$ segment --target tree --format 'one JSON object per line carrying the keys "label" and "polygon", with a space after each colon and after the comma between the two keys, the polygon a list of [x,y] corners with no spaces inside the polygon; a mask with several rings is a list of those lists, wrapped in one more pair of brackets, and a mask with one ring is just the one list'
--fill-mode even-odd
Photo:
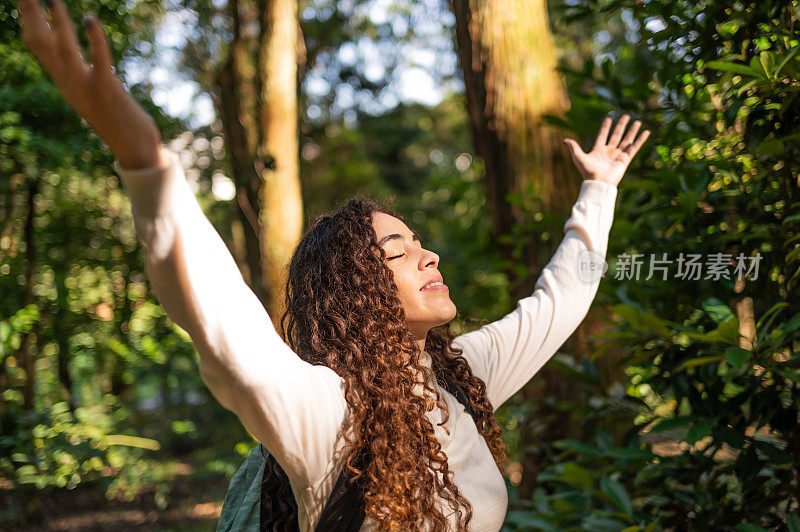
{"label": "tree", "polygon": [[[229,46],[226,59],[218,68],[216,80],[219,87],[218,109],[228,141],[226,145],[237,186],[237,202],[240,218],[244,228],[247,263],[251,286],[264,304],[278,329],[278,321],[283,311],[283,289],[286,271],[291,255],[301,236],[303,217],[302,201],[298,167],[297,90],[297,68],[301,39],[298,35],[297,0],[260,0],[254,5],[246,0],[230,0],[227,5],[232,23],[233,38]],[[250,35],[245,30],[253,24],[257,25],[259,32]]]}
{"label": "tree", "polygon": [[[555,252],[560,240],[550,236],[558,233],[576,198],[581,180],[562,141],[569,126],[563,118],[571,108],[565,83],[557,69],[558,55],[550,30],[546,0],[518,0],[500,3],[452,0],[451,4],[456,20],[456,41],[464,80],[467,105],[475,148],[485,164],[484,180],[493,233],[507,262],[507,271],[512,281],[512,300],[516,301],[529,295],[539,274]],[[548,448],[542,442],[543,434],[550,440],[577,436],[582,432],[578,422],[565,415],[553,415],[551,405],[572,396],[572,385],[551,365],[546,365],[533,383],[522,390],[523,400],[528,407],[527,421],[523,424],[520,446],[523,450],[521,494],[526,498],[532,494]],[[602,327],[593,312],[567,342],[567,349],[575,353],[588,353],[587,335]]]}

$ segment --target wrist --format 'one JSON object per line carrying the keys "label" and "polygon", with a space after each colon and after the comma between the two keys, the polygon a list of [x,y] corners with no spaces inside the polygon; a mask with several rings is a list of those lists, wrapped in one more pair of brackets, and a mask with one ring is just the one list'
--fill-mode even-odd
{"label": "wrist", "polygon": [[583,181],[599,182],[617,188],[619,181],[611,179],[600,177],[585,177]]}
{"label": "wrist", "polygon": [[160,145],[161,144],[157,144],[148,148],[141,148],[136,151],[131,150],[119,151],[112,150],[121,167],[127,170],[133,170],[151,168],[164,166],[165,162]]}

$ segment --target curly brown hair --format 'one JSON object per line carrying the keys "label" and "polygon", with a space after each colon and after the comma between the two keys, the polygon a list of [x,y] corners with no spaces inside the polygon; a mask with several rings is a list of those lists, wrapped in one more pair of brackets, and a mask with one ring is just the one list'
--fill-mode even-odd
{"label": "curly brown hair", "polygon": [[[355,196],[335,211],[318,216],[299,244],[291,260],[285,291],[286,310],[280,320],[283,337],[296,353],[308,363],[328,366],[344,379],[346,400],[352,414],[345,422],[346,448],[352,448],[345,465],[357,478],[366,473],[365,514],[375,520],[383,531],[419,531],[432,524],[437,531],[447,528],[447,518],[434,502],[441,498],[457,513],[458,530],[466,529],[473,516],[471,505],[458,489],[426,412],[440,406],[449,419],[446,405],[428,379],[447,371],[464,390],[480,420],[476,428],[486,439],[496,464],[502,469],[506,459],[505,446],[483,381],[473,374],[461,350],[450,345],[454,336],[449,323],[429,330],[424,348],[431,356],[433,373],[420,362],[421,354],[405,318],[404,308],[372,223],[373,212],[380,211],[405,221],[402,216],[368,196]],[[351,463],[361,447],[369,444],[373,458],[363,473]],[[411,392],[420,374],[424,376],[424,397]]]}

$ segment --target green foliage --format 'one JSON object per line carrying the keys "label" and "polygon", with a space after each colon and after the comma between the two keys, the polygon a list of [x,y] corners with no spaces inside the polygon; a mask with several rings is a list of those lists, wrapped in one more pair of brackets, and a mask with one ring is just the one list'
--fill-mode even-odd
{"label": "green foliage", "polygon": [[[0,4],[0,146],[0,303],[0,479],[15,486],[3,499],[18,499],[3,516],[2,527],[40,518],[39,494],[84,484],[95,485],[111,497],[132,500],[145,489],[154,489],[159,507],[169,504],[168,483],[171,473],[162,453],[178,454],[225,440],[228,450],[216,456],[219,467],[231,461],[233,443],[247,437],[232,415],[214,402],[198,375],[192,346],[185,334],[169,321],[147,285],[142,252],[133,227],[128,200],[110,166],[112,155],[68,106],[20,39],[15,2]],[[75,20],[86,10],[100,14],[116,59],[139,39],[151,39],[158,4],[67,2]],[[155,116],[166,138],[185,128],[145,99],[144,105]],[[226,427],[223,434],[192,430],[199,426]],[[27,276],[32,279],[31,304],[25,305]],[[142,98],[140,87],[131,88],[135,96]],[[30,213],[33,222],[29,232],[25,228]],[[126,69],[120,64],[117,71],[124,79]],[[25,399],[30,389],[32,405]],[[86,43],[82,28],[78,36]]]}
{"label": "green foliage", "polygon": [[[548,118],[588,144],[608,111],[632,112],[654,134],[622,183],[608,255],[611,268],[597,298],[613,303],[612,330],[598,337],[595,358],[579,360],[560,352],[549,363],[574,385],[575,395],[563,403],[514,404],[497,412],[512,454],[520,451],[519,425],[535,408],[581,420],[582,436],[550,442],[540,433],[544,455],[537,491],[530,500],[521,500],[513,485],[505,530],[798,530],[798,372],[800,251],[798,173],[798,87],[800,56],[787,3],[586,1],[550,3],[572,105],[566,116]],[[14,5],[2,4],[0,14],[0,292],[0,475],[22,495],[94,483],[112,497],[131,499],[153,487],[158,507],[170,506],[171,457],[197,451],[203,464],[196,474],[232,474],[253,443],[231,414],[218,406],[199,379],[189,338],[172,324],[150,292],[125,193],[110,170],[111,155],[72,112],[20,42]],[[462,94],[451,94],[435,110],[414,104],[377,117],[357,110],[357,128],[335,123],[334,88],[345,81],[377,95],[386,83],[366,80],[357,66],[337,64],[329,93],[306,101],[324,110],[321,122],[303,117],[303,190],[308,218],[361,191],[391,198],[441,259],[440,267],[461,315],[492,320],[510,309],[509,284],[489,230],[479,161],[473,159]],[[758,278],[751,275],[739,291],[733,279],[633,279],[622,277],[621,253],[676,256],[681,253],[762,255]],[[75,19],[91,9],[104,21],[117,61],[136,47],[143,55],[162,7],[159,3],[67,2]],[[310,58],[328,55],[356,32],[388,36],[389,24],[344,26],[345,2],[329,17],[303,18]],[[209,89],[212,59],[227,34],[215,20],[224,10],[218,5],[196,5],[200,27],[184,64]],[[506,240],[513,243],[536,233],[545,242],[560,231],[564,220],[539,211],[535,198],[510,197],[529,214]],[[207,192],[210,167],[201,176],[200,202],[227,238],[231,211]],[[186,126],[165,116],[149,99],[150,86],[131,87],[170,140]],[[627,380],[609,383],[601,377],[596,358],[621,348]],[[743,298],[753,300],[755,337],[752,346],[740,338]],[[29,376],[22,360],[26,340],[32,340],[34,402],[24,404]],[[25,237],[28,194],[36,183],[33,239]],[[35,254],[33,304],[23,305],[30,254]]]}
{"label": "green foliage", "polygon": [[[791,31],[793,7],[783,2],[590,2],[557,4],[552,11],[557,24],[567,22],[588,35],[604,31],[603,39],[567,51],[562,70],[568,79],[573,105],[565,121],[588,143],[597,132],[590,129],[609,111],[631,112],[652,132],[653,154],[634,164],[621,186],[608,255],[610,275],[601,285],[599,298],[615,302],[611,330],[597,338],[603,348],[622,348],[628,381],[624,396],[632,408],[621,413],[637,430],[616,440],[613,447],[646,451],[654,456],[627,465],[614,463],[580,441],[553,445],[570,449],[543,465],[539,490],[533,501],[515,501],[515,508],[530,508],[512,529],[548,529],[595,530],[594,518],[605,520],[606,530],[639,529],[759,530],[797,527],[800,451],[798,447],[798,354],[800,350],[800,230],[799,135],[800,64],[797,35]],[[681,253],[751,257],[762,256],[758,269],[737,285],[733,267],[727,276],[678,277],[676,261]],[[583,401],[575,400],[569,412],[589,425],[600,412],[590,405],[608,392],[593,390],[571,365],[563,373],[581,386]],[[641,277],[626,276],[621,253],[644,255]],[[649,257],[661,258],[664,253],[672,260],[666,280],[658,273],[648,277]],[[752,343],[746,337],[747,302],[753,307]],[[581,505],[562,505],[580,496]]]}

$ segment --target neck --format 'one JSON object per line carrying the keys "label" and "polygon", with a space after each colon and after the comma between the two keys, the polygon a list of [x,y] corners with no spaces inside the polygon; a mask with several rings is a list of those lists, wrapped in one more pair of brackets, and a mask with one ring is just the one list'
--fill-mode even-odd
{"label": "neck", "polygon": [[432,369],[432,360],[431,356],[428,352],[423,350],[420,356],[420,363],[424,366]]}

